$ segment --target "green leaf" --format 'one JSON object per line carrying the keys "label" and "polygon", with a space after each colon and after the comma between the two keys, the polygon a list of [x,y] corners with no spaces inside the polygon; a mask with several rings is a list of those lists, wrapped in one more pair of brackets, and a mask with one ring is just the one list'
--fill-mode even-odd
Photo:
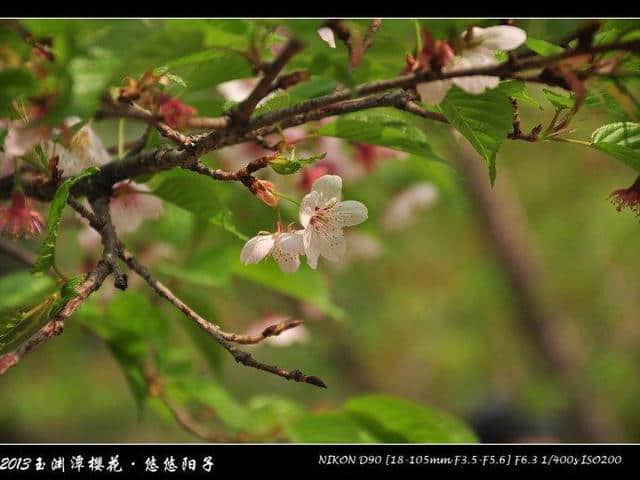
{"label": "green leaf", "polygon": [[55,283],[51,277],[43,276],[33,277],[28,271],[22,271],[18,272],[0,275],[0,312],[16,309],[27,304],[32,303],[36,300],[41,298],[49,293],[54,289]]}
{"label": "green leaf", "polygon": [[309,81],[303,82],[289,89],[288,92],[293,102],[297,102],[320,96],[326,95],[334,91],[338,84],[334,79],[330,78],[315,76],[313,76]]}
{"label": "green leaf", "polygon": [[369,110],[343,115],[333,122],[322,127],[318,131],[318,135],[337,137],[348,140],[383,146],[397,150],[403,151],[421,156],[440,160],[432,149],[427,136],[417,122],[421,121],[410,114],[390,108],[375,108]]}
{"label": "green leaf", "polygon": [[19,100],[35,92],[37,84],[36,79],[32,73],[23,69],[5,68],[0,70],[0,117],[13,117],[15,112],[12,106],[14,100]]}
{"label": "green leaf", "polygon": [[585,105],[592,108],[596,108],[604,110],[614,119],[620,121],[625,121],[630,120],[629,114],[625,110],[615,97],[602,87],[592,86],[588,90],[585,99]]}
{"label": "green leaf", "polygon": [[575,103],[575,98],[572,96],[566,96],[548,89],[543,89],[543,93],[549,102],[551,102],[556,109],[560,111],[566,109],[570,109],[574,107]]}
{"label": "green leaf", "polygon": [[617,122],[600,127],[592,133],[591,140],[591,146],[612,156],[623,162],[635,170],[640,171],[640,123],[628,122]]}
{"label": "green leaf", "polygon": [[500,83],[496,89],[509,97],[512,97],[520,101],[536,107],[542,110],[542,104],[528,94],[525,82],[518,80],[507,80]]}
{"label": "green leaf", "polygon": [[217,288],[226,286],[229,282],[232,274],[229,258],[229,254],[226,250],[219,248],[214,248],[197,254],[184,266],[179,266],[174,263],[161,263],[156,267],[159,272],[170,276],[195,286],[207,288],[213,287]]}
{"label": "green leaf", "polygon": [[484,159],[487,165],[492,186],[495,180],[496,172],[495,161],[498,150],[512,128],[513,116],[513,108],[508,98],[504,93],[494,90],[489,90],[480,95],[473,95],[455,87],[450,90],[440,106],[442,112],[453,126],[467,139]]}
{"label": "green leaf", "polygon": [[64,181],[57,190],[51,203],[48,216],[47,231],[47,235],[44,241],[39,248],[36,263],[33,269],[33,273],[46,273],[54,263],[55,259],[55,246],[58,234],[58,230],[63,211],[67,203],[68,197],[71,189],[76,182],[96,173],[99,169],[96,167],[90,167],[77,175]]}
{"label": "green leaf", "polygon": [[191,171],[180,169],[176,169],[155,176],[150,183],[152,190],[157,196],[214,224],[218,225],[245,242],[248,238],[237,230],[230,220],[231,213],[222,200],[218,184],[211,179]]}
{"label": "green leaf", "polygon": [[271,394],[254,396],[248,401],[247,406],[249,413],[249,418],[247,422],[247,427],[251,432],[260,433],[268,431],[274,428],[278,428],[283,429],[295,422],[300,418],[306,414],[302,407],[286,397]]}
{"label": "green leaf", "polygon": [[209,87],[229,80],[250,77],[252,73],[246,58],[239,53],[232,52],[225,50],[212,48],[200,52],[194,53],[168,61],[163,67],[182,78],[189,88],[195,90]]}
{"label": "green leaf", "polygon": [[25,341],[47,322],[50,316],[50,310],[60,296],[55,290],[55,283],[52,278],[44,276],[34,278],[29,272],[21,271],[0,276],[0,354],[13,349]]}
{"label": "green leaf", "polygon": [[372,394],[352,398],[345,403],[345,411],[353,416],[360,423],[365,426],[383,442],[434,443],[459,443],[476,442],[477,439],[471,430],[460,421],[449,414],[436,409],[406,400],[385,395]]}
{"label": "green leaf", "polygon": [[565,50],[561,47],[546,41],[528,36],[525,42],[526,46],[536,53],[540,55],[547,56],[552,55],[563,52]]}
{"label": "green leaf", "polygon": [[53,317],[59,313],[65,306],[70,300],[78,296],[77,287],[84,282],[85,276],[83,275],[79,275],[72,278],[65,283],[61,288],[59,297],[53,305],[48,316]]}
{"label": "green leaf", "polygon": [[189,377],[179,376],[168,379],[165,385],[168,393],[183,402],[186,400],[195,400],[214,409],[218,417],[230,428],[236,430],[242,430],[246,429],[249,412],[246,407],[237,402],[224,388],[205,377]]}
{"label": "green leaf", "polygon": [[292,149],[290,156],[288,158],[283,155],[279,155],[269,163],[272,169],[277,173],[281,175],[289,175],[297,172],[303,167],[311,164],[318,160],[324,159],[326,157],[326,153],[321,153],[321,154],[308,157],[295,157],[295,149]]}
{"label": "green leaf", "polygon": [[52,307],[60,296],[57,292],[48,296],[38,303],[27,306],[11,311],[6,311],[0,314],[0,355],[12,350],[26,341],[51,319],[50,312]]}
{"label": "green leaf", "polygon": [[299,443],[375,443],[379,440],[374,436],[349,415],[343,412],[329,412],[320,414],[307,415],[294,424],[288,426],[287,431],[291,441]]}
{"label": "green leaf", "polygon": [[143,360],[148,353],[150,347],[155,345],[155,351],[162,353],[166,348],[165,344],[169,333],[169,322],[165,315],[142,294],[131,290],[117,294],[109,304],[106,314],[81,315],[79,319],[84,325],[93,331],[104,340],[121,367],[140,411],[148,394],[148,390],[143,369]]}
{"label": "green leaf", "polygon": [[327,284],[321,273],[305,265],[301,265],[300,269],[294,274],[289,274],[281,271],[272,259],[268,259],[256,265],[241,265],[240,260],[240,249],[230,250],[232,257],[234,275],[241,278],[273,289],[286,295],[311,303],[327,314],[336,318],[342,318],[344,314],[342,310],[332,302]]}
{"label": "green leaf", "polygon": [[262,103],[254,110],[252,116],[257,117],[264,114],[272,111],[281,109],[289,107],[291,103],[291,99],[290,94],[283,90],[279,90],[274,92],[269,96],[264,99]]}

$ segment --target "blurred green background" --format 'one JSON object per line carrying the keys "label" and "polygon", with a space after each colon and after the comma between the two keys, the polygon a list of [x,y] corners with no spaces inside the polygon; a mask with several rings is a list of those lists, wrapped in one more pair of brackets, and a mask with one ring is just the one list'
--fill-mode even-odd
{"label": "blurred green background", "polygon": [[[345,183],[344,198],[360,200],[368,206],[371,219],[349,231],[365,234],[373,252],[350,242],[351,261],[339,268],[322,259],[317,273],[305,266],[291,277],[279,273],[272,262],[254,267],[240,267],[237,257],[243,242],[229,232],[167,202],[161,219],[149,221],[123,239],[155,273],[206,318],[231,331],[245,332],[267,315],[282,315],[303,320],[308,337],[285,347],[266,343],[248,349],[260,360],[319,376],[329,385],[327,390],[287,381],[236,364],[228,354],[131,274],[129,293],[113,292],[111,279],[66,326],[64,334],[33,352],[0,379],[0,442],[178,442],[199,440],[179,426],[156,399],[148,399],[141,412],[119,364],[107,345],[88,328],[92,321],[108,323],[118,296],[142,295],[155,315],[165,315],[168,325],[167,360],[223,390],[237,404],[258,410],[263,403],[277,409],[284,423],[306,412],[333,411],[355,395],[374,392],[396,396],[448,412],[469,423],[479,437],[513,442],[531,435],[550,441],[587,441],[572,417],[573,386],[549,364],[523,320],[524,314],[481,214],[460,171],[458,159],[470,153],[446,126],[423,121],[419,123],[444,163],[419,157],[380,160],[373,171]],[[640,441],[640,358],[638,220],[630,211],[617,212],[607,198],[613,190],[629,186],[636,177],[631,169],[604,154],[576,144],[506,141],[497,157],[496,199],[523,210],[527,231],[522,255],[537,254],[544,291],[541,302],[555,312],[569,333],[560,343],[579,346],[585,362],[574,375],[599,398],[612,433],[601,441]],[[134,76],[219,42],[242,49],[258,21],[111,21],[92,26],[90,21],[71,21],[24,21],[26,29],[54,38],[53,46],[67,56],[57,78],[70,74],[71,99],[60,115],[76,114],[87,120],[94,101],[77,94],[87,83],[98,90],[119,85],[123,74]],[[365,63],[349,77],[356,82],[398,74],[416,41],[413,22],[385,20]],[[234,227],[249,237],[274,226],[275,212],[252,197],[240,184],[215,184],[215,190],[229,210]],[[382,228],[385,211],[401,191],[425,181],[437,189],[437,199],[416,213],[409,225],[393,230]],[[221,113],[225,100],[210,85],[227,77],[210,79],[208,64],[185,74],[186,88],[178,86],[175,94],[207,116]],[[85,250],[77,241],[82,225],[70,211],[65,213],[56,256],[64,272],[79,272],[88,260],[97,260],[100,249]],[[318,41],[290,67],[317,65],[315,73],[343,81],[339,67],[347,62],[344,47],[326,53]],[[585,22],[577,20],[517,20],[530,36],[556,42]],[[574,118],[572,138],[588,139],[593,129],[619,119],[605,108],[585,108]],[[550,120],[554,110],[537,85],[527,89],[537,105],[521,104],[523,131]],[[496,21],[421,21],[436,36],[447,37],[449,29]],[[117,142],[117,120],[91,123],[107,146]],[[322,20],[287,21],[289,27],[311,39]],[[289,194],[300,199],[299,175],[277,179]],[[197,418],[214,429],[225,430],[210,410],[195,410]],[[21,266],[0,255],[2,275],[13,275]],[[296,221],[296,208],[282,201],[282,219]],[[240,164],[252,159],[251,152],[235,149],[229,154]],[[637,121],[638,109],[626,99],[619,100],[631,120]],[[127,139],[138,136],[143,127],[127,121]],[[207,155],[207,163],[224,165],[224,152]],[[130,322],[147,321],[139,309],[131,309]],[[347,141],[341,147],[346,158],[355,156]],[[245,64],[232,78],[251,76]],[[22,243],[35,251],[39,240]],[[100,35],[110,22],[116,30]],[[132,42],[136,31],[146,32]]]}

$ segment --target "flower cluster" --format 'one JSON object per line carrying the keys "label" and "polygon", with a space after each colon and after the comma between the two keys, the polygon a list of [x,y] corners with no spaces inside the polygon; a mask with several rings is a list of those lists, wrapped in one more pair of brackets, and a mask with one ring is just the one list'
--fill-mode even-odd
{"label": "flower cluster", "polygon": [[[445,73],[497,65],[496,53],[500,51],[510,51],[522,45],[526,39],[526,32],[518,27],[504,25],[485,28],[474,27],[463,34],[460,51],[453,55],[440,54],[438,57],[442,62],[441,72]],[[483,75],[472,75],[442,80],[419,83],[416,88],[422,100],[430,104],[439,104],[453,84],[471,94],[481,94],[487,89],[494,89],[499,83],[499,77]],[[450,51],[445,48],[439,48],[438,53]]]}
{"label": "flower cluster", "polygon": [[299,268],[301,255],[306,255],[309,266],[315,270],[320,255],[331,261],[339,261],[345,256],[346,246],[343,228],[361,223],[367,219],[368,213],[366,206],[358,201],[341,201],[342,178],[335,175],[324,175],[314,182],[311,191],[302,200],[299,212],[299,218],[303,228],[299,230],[284,229],[279,223],[275,233],[260,234],[247,241],[241,253],[241,263],[246,264],[254,264],[271,255],[284,272],[294,272]]}

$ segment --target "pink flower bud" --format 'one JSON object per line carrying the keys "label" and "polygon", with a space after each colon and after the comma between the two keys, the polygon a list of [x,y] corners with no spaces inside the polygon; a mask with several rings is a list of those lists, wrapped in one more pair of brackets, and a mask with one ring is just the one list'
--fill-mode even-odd
{"label": "pink flower bud", "polygon": [[261,180],[257,179],[257,180],[254,184],[255,190],[254,195],[262,201],[267,205],[275,208],[278,205],[279,199],[273,192],[275,190],[275,186],[271,181]]}

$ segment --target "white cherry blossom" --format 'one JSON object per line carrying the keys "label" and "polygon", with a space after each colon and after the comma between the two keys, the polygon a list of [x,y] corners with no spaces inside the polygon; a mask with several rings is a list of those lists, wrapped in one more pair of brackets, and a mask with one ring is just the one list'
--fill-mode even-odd
{"label": "white cherry blossom", "polygon": [[156,219],[162,215],[164,208],[161,199],[150,193],[150,189],[145,185],[136,183],[132,181],[124,181],[115,184],[113,188],[113,194],[110,200],[110,213],[113,224],[118,233],[129,233],[137,229],[145,219]]}
{"label": "white cherry blossom", "polygon": [[[442,69],[443,73],[467,70],[472,68],[487,67],[498,64],[495,54],[499,51],[507,51],[515,49],[524,43],[526,39],[525,31],[517,27],[504,25],[485,28],[473,27],[468,38],[466,32],[462,35],[466,42],[465,47],[460,54],[453,57]],[[422,100],[430,104],[436,104],[440,103],[452,85],[456,85],[467,92],[473,94],[481,94],[487,89],[494,89],[499,83],[499,76],[475,75],[464,77],[455,77],[450,79],[427,82],[415,86]]]}
{"label": "white cherry blossom", "polygon": [[367,219],[368,213],[366,206],[359,201],[341,201],[342,178],[335,175],[324,175],[313,183],[311,192],[302,199],[299,215],[304,230],[302,235],[304,248],[310,268],[316,268],[319,255],[333,261],[341,261],[346,251],[346,245],[343,228],[361,223]]}
{"label": "white cherry blossom", "polygon": [[429,208],[437,202],[439,195],[438,189],[431,182],[419,182],[402,191],[393,197],[382,216],[381,226],[388,231],[396,231],[404,229],[413,224],[417,216],[420,212]]}
{"label": "white cherry blossom", "polygon": [[286,232],[281,230],[280,225],[275,233],[262,233],[249,240],[242,249],[240,257],[241,263],[245,265],[258,263],[270,254],[282,270],[289,273],[297,271],[300,265],[299,256],[304,254],[302,235],[301,231]]}
{"label": "white cherry blossom", "polygon": [[319,29],[318,28],[317,32],[320,37],[324,42],[328,44],[330,48],[336,48],[336,45],[334,33],[332,29],[328,27],[323,27]]}
{"label": "white cherry blossom", "polygon": [[48,158],[58,155],[58,168],[63,171],[62,177],[67,177],[76,175],[86,168],[94,166],[101,166],[107,163],[111,160],[110,156],[99,137],[89,125],[85,125],[75,133],[71,139],[69,149],[58,143],[48,140],[42,144],[43,151]]}
{"label": "white cherry blossom", "polygon": [[[136,183],[131,180],[115,183],[109,205],[109,209],[112,222],[118,235],[130,233],[136,230],[146,220],[159,218],[164,211],[162,200],[154,195],[150,194],[150,190],[146,185]],[[85,250],[92,250],[101,244],[101,237],[94,229],[90,228],[87,220],[77,215],[86,226],[78,235],[78,242]],[[88,201],[85,199],[81,202],[88,208],[90,208]]]}

